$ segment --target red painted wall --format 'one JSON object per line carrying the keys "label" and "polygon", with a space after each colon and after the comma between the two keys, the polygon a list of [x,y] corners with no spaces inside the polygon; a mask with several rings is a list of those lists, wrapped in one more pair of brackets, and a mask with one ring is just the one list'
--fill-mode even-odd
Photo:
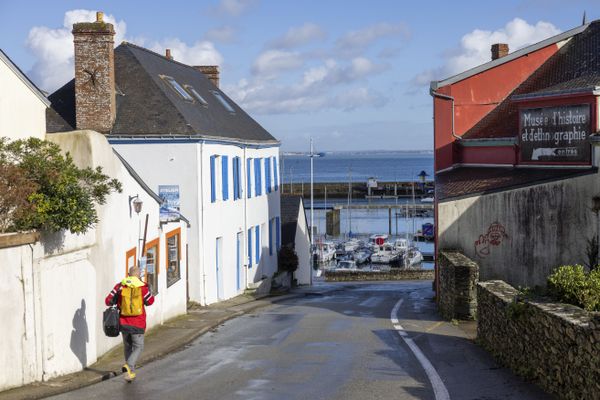
{"label": "red painted wall", "polygon": [[461,158],[460,156],[461,163],[470,164],[505,164],[512,165],[516,164],[516,155],[515,146],[502,146],[494,147],[488,146],[490,147],[462,147],[461,150]]}
{"label": "red painted wall", "polygon": [[[438,89],[439,93],[455,97],[455,133],[460,136],[472,127],[493,109],[552,55],[558,50],[557,44],[553,44],[458,82]],[[451,134],[451,101],[438,98],[434,98],[434,122],[435,172],[447,168],[458,162],[462,162],[453,148],[454,139]]]}

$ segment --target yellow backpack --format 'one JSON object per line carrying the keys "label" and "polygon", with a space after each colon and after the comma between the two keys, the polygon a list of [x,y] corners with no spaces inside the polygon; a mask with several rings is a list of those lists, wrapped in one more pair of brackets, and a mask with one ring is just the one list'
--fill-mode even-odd
{"label": "yellow backpack", "polygon": [[120,308],[122,316],[135,316],[142,315],[143,311],[143,304],[142,287],[138,287],[122,286],[121,293],[121,303]]}

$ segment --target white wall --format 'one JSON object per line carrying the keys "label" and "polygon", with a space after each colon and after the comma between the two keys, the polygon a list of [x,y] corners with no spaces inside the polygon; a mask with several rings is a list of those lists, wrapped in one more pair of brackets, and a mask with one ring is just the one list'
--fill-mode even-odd
{"label": "white wall", "polygon": [[[110,194],[105,205],[97,207],[99,223],[84,235],[76,235],[65,232],[43,235],[41,241],[33,245],[0,250],[0,288],[12,298],[0,306],[0,319],[11,322],[11,329],[7,329],[0,344],[0,370],[9,372],[0,374],[0,390],[77,371],[95,362],[99,356],[121,342],[119,338],[107,338],[102,331],[102,313],[105,308],[104,298],[125,275],[126,266],[125,253],[138,245],[139,223],[148,213],[149,217],[147,240],[159,238],[159,292],[154,305],[148,308],[148,327],[154,326],[169,318],[186,313],[186,230],[183,222],[159,226],[159,203],[136,182],[115,155],[103,135],[88,130],[50,135],[49,139],[59,144],[63,150],[70,151],[78,166],[102,166],[105,173],[123,183],[123,192]],[[177,228],[181,229],[181,279],[166,289],[166,250],[165,233]],[[129,213],[129,198],[137,194],[144,203],[139,217],[135,212]]]}
{"label": "white wall", "polygon": [[[251,148],[233,144],[200,143],[194,142],[176,144],[135,142],[123,143],[115,140],[112,145],[136,170],[153,189],[163,184],[180,185],[181,212],[192,222],[189,232],[190,274],[190,299],[205,305],[236,296],[251,284],[260,280],[263,275],[270,277],[277,269],[276,251],[269,255],[267,241],[263,242],[265,250],[259,264],[247,269],[247,228],[264,224],[268,226],[269,220],[280,215],[279,190],[266,195],[264,189],[265,179],[263,175],[263,195],[254,197],[254,174],[252,174],[252,198],[247,199],[246,182],[246,157],[276,157],[279,163],[279,147]],[[211,183],[210,160],[211,155],[228,156],[228,172],[229,198],[226,202],[221,199],[221,186],[217,187],[218,196],[215,203],[211,203]],[[223,255],[222,264],[223,290],[222,299],[217,298],[216,241],[218,237],[223,237]],[[241,199],[233,201],[232,159],[237,156],[241,158]],[[242,232],[242,258],[243,268],[241,290],[237,289],[237,254],[236,249],[238,232]],[[260,236],[268,239],[268,230]],[[216,177],[221,181],[221,174]]]}
{"label": "white wall", "polygon": [[303,200],[301,200],[297,221],[295,239],[295,250],[299,260],[298,268],[294,273],[294,277],[299,285],[307,285],[312,284],[311,278],[312,270],[310,244],[310,240]]}
{"label": "white wall", "polygon": [[13,140],[26,138],[31,136],[43,139],[46,131],[46,116],[45,111],[47,107],[41,99],[31,89],[19,75],[15,73],[7,63],[0,56],[0,86],[2,93],[0,96],[0,137],[9,137]]}

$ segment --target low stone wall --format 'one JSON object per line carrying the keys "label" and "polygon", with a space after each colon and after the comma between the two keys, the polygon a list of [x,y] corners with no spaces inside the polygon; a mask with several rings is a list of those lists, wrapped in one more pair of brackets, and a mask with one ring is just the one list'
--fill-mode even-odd
{"label": "low stone wall", "polygon": [[479,283],[477,287],[478,307],[478,341],[485,348],[500,362],[521,375],[535,380],[547,391],[563,399],[600,399],[600,313],[591,313],[574,306],[565,304],[519,299],[517,290],[503,281],[488,281]]}
{"label": "low stone wall", "polygon": [[332,282],[355,281],[372,281],[405,280],[434,280],[434,270],[412,269],[392,269],[389,271],[363,271],[359,270],[337,271],[325,271],[324,276],[326,281]]}
{"label": "low stone wall", "polygon": [[438,256],[439,276],[440,281],[438,297],[438,304],[441,315],[447,319],[461,319],[470,320],[475,319],[477,310],[477,292],[476,287],[479,277],[479,265],[458,251],[449,250],[447,251],[440,251]]}

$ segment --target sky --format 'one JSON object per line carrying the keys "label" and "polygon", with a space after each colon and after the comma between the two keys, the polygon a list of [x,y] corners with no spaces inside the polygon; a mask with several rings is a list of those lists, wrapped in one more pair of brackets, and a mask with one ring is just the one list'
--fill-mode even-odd
{"label": "sky", "polygon": [[283,0],[127,1],[0,1],[0,48],[42,89],[50,93],[74,77],[71,27],[74,22],[93,21],[97,10],[104,11],[106,20],[116,25],[115,45],[125,40],[162,53],[170,47],[175,60],[194,65],[220,65],[221,88],[274,136],[280,140],[284,151],[307,151],[311,136],[318,151],[429,150],[433,147],[432,101],[428,91],[430,81],[443,79],[490,60],[491,43],[508,42],[511,52],[580,25],[585,10],[588,21],[600,18],[600,3],[596,0],[411,1],[393,0],[305,0],[301,1]]}

